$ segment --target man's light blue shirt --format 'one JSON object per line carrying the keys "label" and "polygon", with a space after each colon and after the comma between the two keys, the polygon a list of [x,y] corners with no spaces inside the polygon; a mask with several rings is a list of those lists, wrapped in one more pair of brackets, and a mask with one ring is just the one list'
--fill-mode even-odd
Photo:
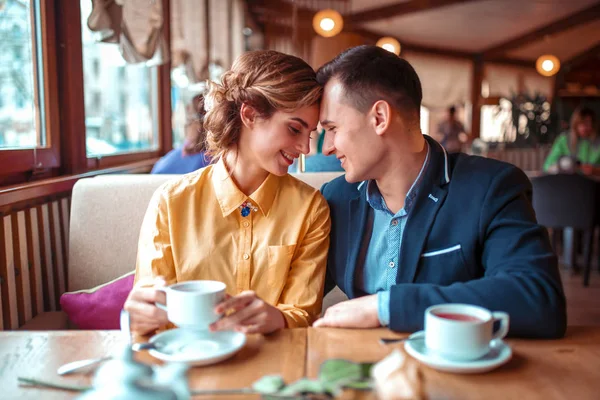
{"label": "man's light blue shirt", "polygon": [[[363,265],[359,264],[356,271],[357,283],[357,288],[367,294],[377,294],[378,308],[378,317],[382,326],[389,326],[390,316],[390,287],[395,284],[399,266],[399,259],[404,231],[410,210],[418,191],[423,174],[427,167],[430,153],[429,145],[426,141],[428,148],[427,155],[419,174],[408,191],[403,208],[394,215],[388,208],[377,186],[376,182],[372,180],[367,182],[367,201],[373,210],[372,221],[372,233],[367,247]],[[361,253],[364,253],[364,246],[368,244],[365,239]]]}

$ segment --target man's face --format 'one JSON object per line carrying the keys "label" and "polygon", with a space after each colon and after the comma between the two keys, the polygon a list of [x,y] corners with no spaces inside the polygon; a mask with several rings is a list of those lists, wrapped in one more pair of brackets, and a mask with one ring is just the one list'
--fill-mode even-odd
{"label": "man's face", "polygon": [[382,148],[381,138],[375,132],[370,110],[364,113],[351,106],[351,100],[346,96],[343,86],[336,79],[332,79],[326,85],[321,103],[320,118],[321,123],[326,132],[323,147],[323,153],[327,155],[333,154],[340,160],[342,168],[346,171],[346,180],[351,183],[371,179],[376,179],[375,168],[380,157]]}

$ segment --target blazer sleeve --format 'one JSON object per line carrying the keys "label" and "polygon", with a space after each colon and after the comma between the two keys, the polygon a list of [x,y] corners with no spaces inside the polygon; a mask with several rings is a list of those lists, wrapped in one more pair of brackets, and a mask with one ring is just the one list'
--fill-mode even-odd
{"label": "blazer sleeve", "polygon": [[400,284],[392,286],[390,300],[391,317],[390,326],[395,331],[413,331],[423,328],[425,308],[442,303],[467,303],[481,306],[494,311],[505,311],[511,316],[509,334],[523,337],[558,338],[563,337],[566,329],[566,304],[559,273],[557,259],[552,250],[546,229],[537,224],[530,201],[531,185],[524,173],[515,166],[504,170],[493,180],[486,195],[479,219],[479,236],[481,240],[480,259],[485,273],[480,279],[443,286],[432,284]]}

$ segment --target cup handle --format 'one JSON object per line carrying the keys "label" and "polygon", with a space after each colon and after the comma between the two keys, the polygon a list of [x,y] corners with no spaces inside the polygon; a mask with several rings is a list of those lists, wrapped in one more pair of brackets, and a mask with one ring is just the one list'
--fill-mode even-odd
{"label": "cup handle", "polygon": [[[167,305],[156,302],[155,301],[155,306],[162,310],[167,311]],[[167,291],[167,288],[163,287],[158,287],[154,289],[158,290],[156,291],[161,291],[165,293],[166,295]]]}
{"label": "cup handle", "polygon": [[500,321],[500,326],[492,338],[492,340],[496,340],[504,338],[507,334],[509,329],[509,315],[504,312],[493,312],[492,317],[494,321]]}

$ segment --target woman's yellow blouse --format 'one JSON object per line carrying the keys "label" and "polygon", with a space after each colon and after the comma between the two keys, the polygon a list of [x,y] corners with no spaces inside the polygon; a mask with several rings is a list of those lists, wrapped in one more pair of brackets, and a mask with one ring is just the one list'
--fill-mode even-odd
{"label": "woman's yellow blouse", "polygon": [[[168,284],[191,280],[217,280],[225,283],[229,294],[234,295],[247,290],[253,290],[264,300],[282,310],[288,327],[304,327],[309,325],[320,315],[329,241],[330,219],[328,204],[319,191],[289,175],[281,177],[270,174],[259,188],[248,197],[239,190],[228,173],[223,161],[165,183],[154,193],[143,222],[139,240],[135,281],[162,275]],[[246,217],[242,216],[240,206],[248,200],[254,209]]]}

